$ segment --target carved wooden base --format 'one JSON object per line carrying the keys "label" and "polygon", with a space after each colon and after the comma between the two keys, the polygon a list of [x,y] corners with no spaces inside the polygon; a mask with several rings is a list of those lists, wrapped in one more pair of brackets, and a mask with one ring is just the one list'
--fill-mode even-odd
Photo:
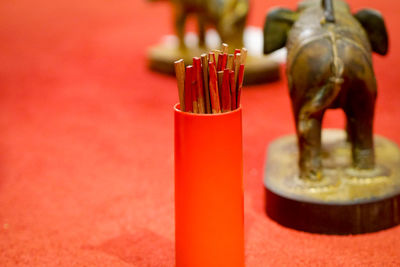
{"label": "carved wooden base", "polygon": [[316,233],[333,234],[358,234],[378,231],[400,224],[400,151],[396,144],[383,137],[375,136],[376,167],[372,170],[358,170],[351,167],[351,155],[350,144],[345,141],[345,132],[341,130],[323,130],[323,170],[324,178],[317,182],[299,180],[297,163],[298,157],[296,135],[285,136],[273,142],[269,147],[264,180],[266,192],[266,212],[270,218],[285,226],[299,230]]}
{"label": "carved wooden base", "polygon": [[[173,46],[165,44],[160,44],[149,49],[148,53],[149,67],[153,70],[167,74],[174,75],[174,61],[183,58],[186,64],[191,64],[192,58],[196,56],[198,57],[203,53],[209,52],[207,49],[193,48],[185,50],[181,50]],[[248,55],[246,64],[244,80],[244,85],[265,83],[277,80],[280,78],[279,63],[278,63],[267,56],[261,56],[257,57]]]}

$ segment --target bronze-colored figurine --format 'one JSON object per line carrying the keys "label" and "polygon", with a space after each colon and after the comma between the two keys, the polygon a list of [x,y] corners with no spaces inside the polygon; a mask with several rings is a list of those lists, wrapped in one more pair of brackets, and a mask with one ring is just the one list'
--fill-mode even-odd
{"label": "bronze-colored figurine", "polygon": [[247,18],[249,8],[249,4],[248,0],[222,0],[218,1],[212,0],[172,0],[174,7],[175,29],[179,40],[180,48],[186,48],[184,40],[184,33],[185,23],[187,16],[193,14],[197,15],[199,40],[199,45],[205,47],[205,26],[209,24],[215,27],[223,43],[228,43],[231,48],[239,48],[243,47],[243,34]]}
{"label": "bronze-colored figurine", "polygon": [[345,2],[328,0],[303,1],[295,12],[287,9],[275,9],[268,14],[264,30],[264,53],[270,53],[286,45],[288,51],[287,64],[287,76],[298,138],[300,177],[304,179],[318,180],[322,178],[321,167],[321,124],[323,116],[326,110],[332,108],[342,108],[347,116],[347,129],[348,139],[352,145],[352,155],[354,168],[371,170],[374,166],[373,121],[377,89],[372,62],[371,51],[384,55],[388,48],[388,38],[383,18],[378,12],[370,9],[364,9],[353,15]]}
{"label": "bronze-colored figurine", "polygon": [[[244,45],[244,34],[249,8],[249,0],[169,0],[173,6],[174,16],[174,27],[179,42],[179,46],[174,41],[164,42],[150,48],[148,54],[150,68],[156,71],[170,74],[174,74],[174,62],[179,59],[184,59],[186,65],[191,64],[192,58],[208,52],[215,47],[206,47],[206,30],[209,26],[215,28],[222,42],[228,44],[229,48],[228,53],[233,53],[235,49],[241,49]],[[280,78],[279,64],[269,56],[261,55],[257,55],[249,50],[249,54],[247,61],[245,76],[245,84],[255,84],[264,83],[276,80]],[[196,16],[198,23],[198,45],[191,43],[185,44],[185,24],[187,17],[192,15]],[[156,0],[149,0],[155,2]]]}
{"label": "bronze-colored figurine", "polygon": [[[385,56],[388,49],[388,38],[384,21],[380,13],[371,9],[364,9],[353,15],[345,2],[338,0],[311,0],[301,2],[296,11],[282,8],[274,9],[268,13],[264,30],[264,53],[270,53],[286,45],[287,51],[287,76],[291,101],[296,127],[296,135],[283,136],[269,145],[264,180],[266,192],[266,211],[269,217],[281,224],[295,229],[311,232],[329,234],[357,234],[378,231],[400,224],[400,151],[398,146],[384,137],[373,135],[373,122],[377,90],[371,55],[372,51]],[[347,118],[346,131],[329,129],[321,130],[322,119],[326,111],[334,108],[342,108]]]}

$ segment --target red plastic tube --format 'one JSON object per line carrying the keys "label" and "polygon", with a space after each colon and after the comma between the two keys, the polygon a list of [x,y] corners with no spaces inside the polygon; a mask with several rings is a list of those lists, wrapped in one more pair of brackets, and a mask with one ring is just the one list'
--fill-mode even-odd
{"label": "red plastic tube", "polygon": [[179,105],[176,105],[174,110],[175,124],[175,229],[176,267],[219,267],[223,266],[236,267],[244,267],[244,222],[243,199],[242,151],[242,113],[241,108],[226,113],[212,114],[196,114],[179,111]]}

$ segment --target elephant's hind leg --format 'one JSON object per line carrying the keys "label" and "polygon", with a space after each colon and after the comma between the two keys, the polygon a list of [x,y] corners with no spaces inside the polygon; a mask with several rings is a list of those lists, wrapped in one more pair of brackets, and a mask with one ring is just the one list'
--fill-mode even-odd
{"label": "elephant's hind leg", "polygon": [[299,148],[299,156],[300,178],[305,179],[318,180],[322,178],[321,148],[321,136],[322,120],[324,113],[324,109],[321,103],[321,99],[317,96],[301,107],[295,114]]}
{"label": "elephant's hind leg", "polygon": [[347,117],[348,132],[350,133],[349,137],[352,145],[352,149],[353,167],[360,169],[370,169],[374,168],[375,160],[373,138],[373,122],[376,96],[375,81],[366,82],[354,88],[350,94],[349,100],[345,109]]}
{"label": "elephant's hind leg", "polygon": [[300,173],[301,178],[317,180],[322,178],[321,147],[321,135],[322,119],[325,111],[336,98],[341,87],[332,82],[330,82],[325,85],[316,89],[314,97],[304,104],[299,110],[296,115],[297,119],[297,129],[300,153],[299,157]]}
{"label": "elephant's hind leg", "polygon": [[322,112],[321,114],[310,116],[305,116],[299,115],[297,126],[297,130],[299,146],[299,156],[300,178],[303,179],[318,180],[322,178],[322,174],[321,170],[322,166],[321,159],[321,134]]}

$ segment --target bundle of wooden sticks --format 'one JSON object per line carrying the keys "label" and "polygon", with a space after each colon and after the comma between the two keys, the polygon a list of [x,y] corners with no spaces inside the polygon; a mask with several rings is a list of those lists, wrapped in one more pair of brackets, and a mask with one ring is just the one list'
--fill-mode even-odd
{"label": "bundle of wooden sticks", "polygon": [[247,52],[246,48],[239,49],[235,49],[234,54],[228,54],[228,45],[223,43],[222,50],[214,50],[207,54],[202,54],[200,59],[199,57],[193,57],[193,65],[185,66],[183,59],[178,60],[174,63],[178,86],[180,106],[180,110],[187,112],[206,114],[226,112],[234,110],[240,106],[240,98],[243,82],[244,68]]}

